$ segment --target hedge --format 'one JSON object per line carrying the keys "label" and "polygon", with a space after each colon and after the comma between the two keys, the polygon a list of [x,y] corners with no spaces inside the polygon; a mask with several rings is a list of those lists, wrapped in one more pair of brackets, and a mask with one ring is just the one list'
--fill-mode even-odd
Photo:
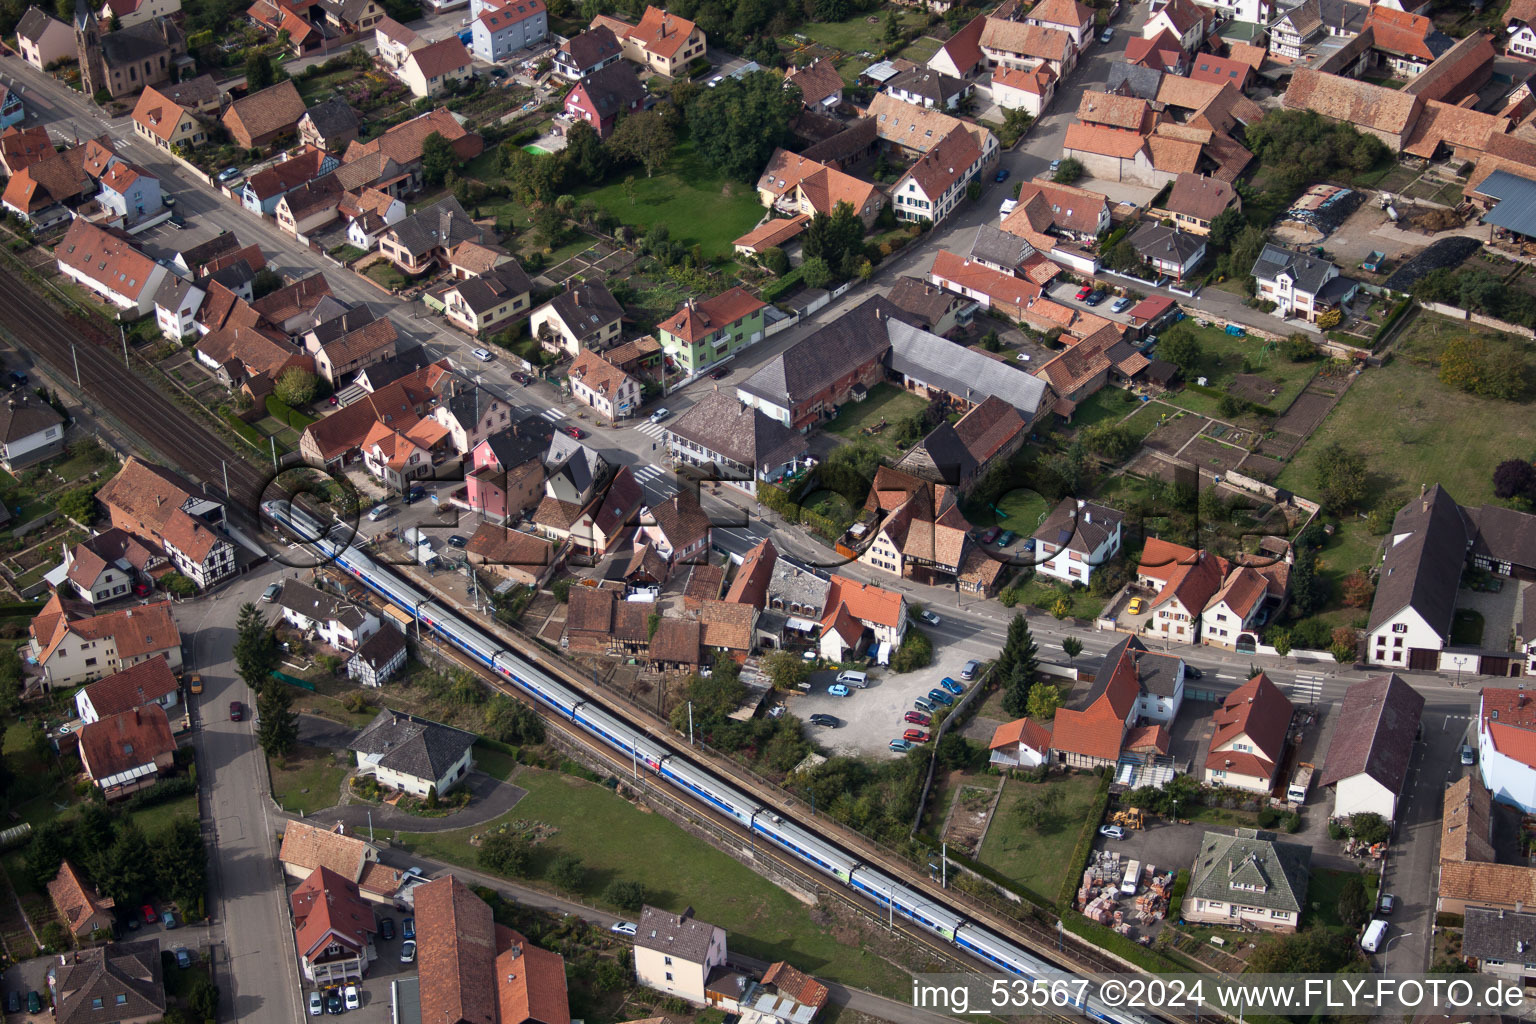
{"label": "hedge", "polygon": [[1190,869],[1180,869],[1178,873],[1170,894],[1168,913],[1168,919],[1178,921],[1181,912],[1182,903],[1191,879]]}
{"label": "hedge", "polygon": [[266,450],[266,440],[252,427],[234,413],[226,410],[223,414],[226,421],[238,436],[258,450]]}
{"label": "hedge", "polygon": [[1061,918],[1065,929],[1101,948],[1152,973],[1164,974],[1173,973],[1187,973],[1187,969],[1178,963],[1146,947],[1106,926],[1093,922],[1078,912],[1067,912]]}
{"label": "hedge", "polygon": [[33,602],[13,602],[0,604],[0,616],[29,615],[34,615],[41,609],[41,604]]}
{"label": "hedge", "polygon": [[1404,298],[1397,303],[1388,317],[1377,330],[1372,338],[1372,346],[1384,339],[1387,334],[1396,324],[1412,307],[1413,300],[1410,296]]}
{"label": "hedge", "polygon": [[761,291],[761,300],[767,303],[772,303],[800,286],[803,282],[803,267],[795,267],[781,278],[765,286]]}
{"label": "hedge", "polygon": [[1069,870],[1063,879],[1057,902],[1065,915],[1070,909],[1090,858],[1097,833],[1097,828],[1107,810],[1112,776],[1107,772],[1101,775],[1099,786],[1087,815],[1087,819],[1069,864]]}
{"label": "hedge", "polygon": [[136,794],[127,801],[125,809],[133,811],[161,804],[196,792],[197,786],[193,768],[185,775],[159,781],[147,789]]}
{"label": "hedge", "polygon": [[300,432],[316,421],[314,418],[302,413],[280,400],[274,395],[269,394],[264,401],[268,414],[292,428]]}

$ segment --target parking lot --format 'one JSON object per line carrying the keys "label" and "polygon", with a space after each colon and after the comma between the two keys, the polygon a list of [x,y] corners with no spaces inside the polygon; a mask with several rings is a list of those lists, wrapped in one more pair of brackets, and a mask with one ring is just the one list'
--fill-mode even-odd
{"label": "parking lot", "polygon": [[1109,320],[1128,325],[1130,321],[1126,313],[1114,313],[1111,308],[1117,296],[1112,282],[1100,282],[1097,286],[1106,292],[1106,298],[1095,307],[1075,298],[1082,285],[1064,281],[1058,283],[1047,292],[1048,297],[1054,301],[1066,306],[1090,312]]}
{"label": "parking lot", "polygon": [[[969,689],[970,684],[959,679],[964,659],[943,658],[936,655],[935,664],[921,670],[898,674],[876,666],[868,672],[868,686],[864,689],[851,689],[848,697],[831,696],[827,691],[838,675],[835,670],[823,670],[812,674],[812,691],[788,697],[790,711],[805,721],[808,736],[835,754],[882,754],[895,757],[888,745],[908,729],[927,728],[902,720],[906,712],[916,710],[913,701],[939,686],[940,680],[948,675]],[[833,729],[810,725],[809,716],[818,713],[832,715],[843,724]]]}

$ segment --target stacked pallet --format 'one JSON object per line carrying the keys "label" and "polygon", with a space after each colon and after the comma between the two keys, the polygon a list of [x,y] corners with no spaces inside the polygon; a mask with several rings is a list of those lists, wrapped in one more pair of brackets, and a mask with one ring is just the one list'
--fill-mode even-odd
{"label": "stacked pallet", "polygon": [[1075,902],[1076,907],[1085,907],[1092,903],[1100,893],[1106,890],[1113,892],[1118,885],[1121,870],[1119,853],[1104,851],[1094,851],[1089,864],[1085,870]]}

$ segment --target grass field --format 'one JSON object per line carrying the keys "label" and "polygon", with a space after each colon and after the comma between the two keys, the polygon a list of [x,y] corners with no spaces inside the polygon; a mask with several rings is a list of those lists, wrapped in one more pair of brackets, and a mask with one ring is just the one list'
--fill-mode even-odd
{"label": "grass field", "polygon": [[1104,387],[1077,406],[1072,417],[1071,428],[1078,431],[1104,423],[1118,422],[1136,411],[1142,403],[1130,392],[1114,387]]}
{"label": "grass field", "polygon": [[1068,615],[1081,619],[1095,619],[1102,613],[1105,599],[1094,597],[1087,589],[1069,588],[1064,584],[1036,573],[1028,582],[1017,588],[1020,604],[1045,610],[1051,609],[1059,598],[1067,597],[1070,607]]}
{"label": "grass field", "polygon": [[931,36],[923,36],[914,40],[903,49],[900,56],[917,64],[924,65],[943,45],[941,41]]}
{"label": "grass field", "polygon": [[301,744],[281,763],[268,761],[274,797],[284,810],[297,813],[306,813],[334,805],[339,799],[340,786],[348,769],[338,762],[335,751]]}
{"label": "grass field", "polygon": [[[1304,495],[1317,493],[1316,464],[1319,453],[1334,441],[1366,456],[1369,471],[1367,507],[1384,498],[1405,500],[1422,485],[1440,483],[1461,504],[1475,506],[1493,500],[1491,469],[1508,458],[1530,458],[1536,450],[1536,419],[1529,404],[1479,398],[1440,383],[1433,368],[1397,357],[1384,367],[1365,370],[1276,481],[1278,485]],[[1426,343],[1421,338],[1411,344],[1422,352]],[[1414,324],[1409,334],[1420,332],[1420,325]]]}
{"label": "grass field", "polygon": [[[803,24],[797,32],[813,41],[848,54],[856,54],[862,51],[877,52],[887,47],[884,41],[885,21],[883,12],[879,14],[862,13],[840,22]],[[926,25],[926,15],[915,9],[901,9],[899,14],[903,28]],[[916,46],[924,40],[918,39],[911,46]],[[917,60],[904,51],[903,56]]]}
{"label": "grass field", "polygon": [[1028,488],[1021,488],[1004,493],[994,506],[970,504],[964,509],[968,519],[976,528],[985,529],[994,525],[1026,537],[1033,533],[1042,517],[1052,506],[1041,494]]}
{"label": "grass field", "polygon": [[477,743],[473,751],[473,757],[477,768],[498,779],[505,781],[516,771],[517,763],[511,756]]}
{"label": "grass field", "polygon": [[[894,459],[901,453],[894,441],[896,424],[905,417],[921,412],[928,406],[925,400],[888,383],[881,383],[871,390],[863,402],[849,402],[840,407],[838,417],[823,426],[824,431],[852,442],[867,440],[883,454]],[[888,425],[877,434],[866,436],[862,428],[878,424],[883,418]]]}
{"label": "grass field", "polygon": [[365,274],[376,282],[387,288],[396,288],[405,287],[410,283],[410,279],[393,264],[386,260],[380,260],[373,263],[366,269]]}
{"label": "grass field", "polygon": [[131,816],[147,835],[152,836],[168,827],[179,818],[186,817],[198,819],[198,806],[196,794],[189,794],[145,809],[131,812]]}
{"label": "grass field", "polygon": [[[1184,374],[1186,381],[1193,382],[1204,376],[1208,386],[1225,392],[1239,374],[1250,373],[1268,380],[1278,388],[1276,393],[1257,403],[1280,413],[1284,411],[1316,373],[1318,365],[1315,361],[1292,363],[1263,340],[1255,337],[1234,337],[1215,327],[1201,328],[1186,320],[1174,330],[1191,330],[1201,343],[1202,357],[1197,368]],[[1186,410],[1227,419],[1218,412],[1219,400],[1186,388],[1163,399]]]}
{"label": "grass field", "polygon": [[[727,855],[682,831],[660,815],[643,813],[602,786],[557,773],[523,769],[514,780],[529,793],[505,819],[545,823],[557,832],[536,846],[535,871],[562,852],[579,856],[588,874],[587,892],[600,893],[613,880],[635,880],[647,886],[647,903],[678,912],[691,905],[699,918],[722,927],[731,935],[731,945],[746,955],[772,961],[784,959],[818,978],[895,996],[906,986],[906,974],[857,942],[845,943],[794,898]],[[475,867],[476,851],[468,839],[478,829],[398,836],[411,853]]]}
{"label": "grass field", "polygon": [[672,238],[688,246],[701,245],[707,258],[732,255],[731,241],[750,230],[765,213],[751,185],[727,179],[708,166],[695,152],[690,139],[678,143],[666,167],[653,177],[634,175],[634,202],[626,195],[623,176],[613,177],[600,188],[572,191],[578,201],[589,197],[624,223],[645,231],[658,222],[667,224]]}
{"label": "grass field", "polygon": [[[1098,781],[1093,775],[1075,774],[1043,783],[1008,781],[978,859],[1040,897],[1055,899],[1082,829],[1096,827],[1098,823],[1085,821],[1086,810],[1091,805]],[[1060,792],[1059,803],[1047,813],[1035,815],[1031,806],[1036,796],[1049,788]]]}
{"label": "grass field", "polygon": [[[1355,873],[1335,870],[1315,869],[1311,874],[1306,897],[1307,905],[1303,913],[1303,923],[1308,926],[1343,927],[1338,915],[1339,898],[1347,880]],[[1360,874],[1372,907],[1379,887],[1378,880],[1368,871]]]}
{"label": "grass field", "polygon": [[1334,534],[1318,552],[1317,565],[1320,575],[1329,581],[1332,598],[1329,606],[1317,615],[1331,626],[1346,625],[1367,614],[1365,610],[1345,608],[1341,601],[1343,580],[1356,570],[1369,568],[1373,563],[1382,538],[1372,535],[1364,521],[1357,518],[1343,519]]}

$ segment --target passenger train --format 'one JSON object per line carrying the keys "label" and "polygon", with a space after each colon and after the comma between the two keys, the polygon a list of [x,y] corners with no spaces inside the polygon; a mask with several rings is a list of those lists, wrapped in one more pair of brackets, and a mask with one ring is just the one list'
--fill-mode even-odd
{"label": "passenger train", "polygon": [[[575,723],[657,775],[877,904],[881,909],[935,935],[999,970],[1030,980],[1076,980],[1076,976],[1048,964],[982,926],[969,921],[927,895],[856,859],[843,849],[780,817],[754,798],[728,784],[555,679],[449,609],[443,603],[376,563],[369,555],[350,543],[355,531],[338,521],[328,527],[286,500],[270,500],[262,503],[263,515],[309,545],[430,630],[564,718]],[[1091,998],[1073,1001],[1070,1006],[1087,1017],[1112,1024],[1151,1024],[1146,1018],[1103,1006]]]}

